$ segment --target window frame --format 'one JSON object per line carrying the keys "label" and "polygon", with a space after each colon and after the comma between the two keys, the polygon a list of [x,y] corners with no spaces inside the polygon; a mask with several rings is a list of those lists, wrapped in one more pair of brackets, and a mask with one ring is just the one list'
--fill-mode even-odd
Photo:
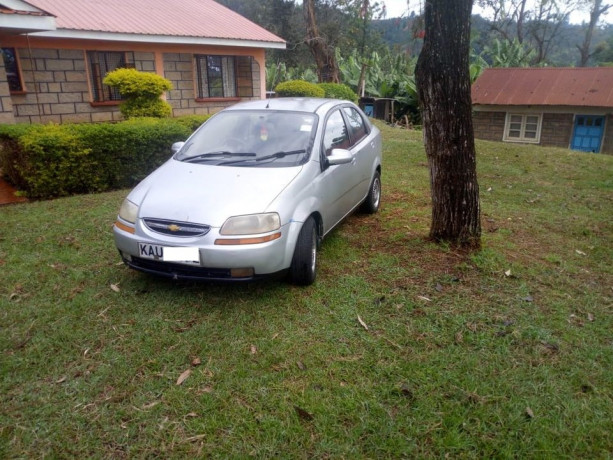
{"label": "window frame", "polygon": [[[86,60],[86,65],[88,77],[88,84],[90,88],[91,102],[91,106],[97,106],[118,105],[124,100],[116,89],[113,89],[103,83],[104,78],[108,72],[121,68],[135,68],[134,51],[98,50],[85,50]],[[108,67],[103,74],[100,68],[95,72],[94,64],[100,65],[100,62],[93,63],[93,56],[95,55],[97,60],[100,54],[109,55],[116,55],[123,54],[119,65],[113,68]],[[104,96],[100,99],[96,99],[99,94]]]}
{"label": "window frame", "polygon": [[[231,55],[209,54],[194,54],[194,73],[196,101],[237,101],[241,99],[238,88],[238,60],[239,56]],[[221,59],[221,77],[215,77],[221,79],[222,96],[216,95],[211,96],[211,87],[210,82],[211,76],[209,73],[209,58],[217,58]],[[223,63],[230,58],[232,59],[232,73],[233,79],[232,83],[233,95],[225,96],[225,85],[224,78],[228,75],[227,68]],[[207,83],[206,94],[204,91],[204,80],[201,73],[204,69],[206,72],[206,85]]]}
{"label": "window frame", "polygon": [[[517,112],[506,112],[503,141],[507,142],[539,144],[540,141],[543,117],[543,113]],[[526,127],[528,124],[528,117],[537,117],[535,137],[526,137]],[[511,128],[511,124],[516,122],[512,121],[512,117],[521,117],[520,125],[519,129],[520,133],[519,137],[510,136]]]}
{"label": "window frame", "polygon": [[[7,76],[7,83],[9,87],[9,94],[14,95],[26,94],[27,90],[25,84],[22,73],[19,54],[17,48],[13,47],[2,47],[0,50],[3,57],[5,72]],[[9,74],[5,56],[5,50],[12,50],[13,56],[15,61],[14,62],[15,67],[14,71],[16,78],[18,81],[20,89],[16,90],[12,89],[9,80]]]}
{"label": "window frame", "polygon": [[[348,130],[349,135],[350,139],[350,148],[352,148],[366,138],[367,138],[370,133],[370,129],[369,125],[365,119],[362,115],[359,110],[354,107],[350,105],[344,105],[340,107],[341,113],[345,121],[345,124]],[[346,110],[353,110],[360,119],[361,119],[363,128],[363,135],[360,136],[356,135],[357,131],[351,123],[351,119],[350,115],[346,113]]]}

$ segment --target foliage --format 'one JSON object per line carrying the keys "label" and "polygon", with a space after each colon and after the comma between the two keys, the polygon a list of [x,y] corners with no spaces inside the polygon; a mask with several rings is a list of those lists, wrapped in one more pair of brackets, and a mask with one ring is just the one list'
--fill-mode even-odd
{"label": "foliage", "polygon": [[528,67],[536,55],[536,50],[527,48],[516,39],[512,40],[514,41],[494,39],[491,47],[486,46],[483,54],[487,60],[491,62],[492,67]]}
{"label": "foliage", "polygon": [[[611,297],[613,274],[613,223],[610,218],[613,157],[535,146],[476,141],[484,217],[484,249],[471,257],[426,242],[431,209],[428,172],[421,133],[378,124],[384,140],[382,210],[374,217],[352,215],[322,242],[317,283],[306,289],[291,288],[281,281],[236,286],[180,283],[154,278],[122,267],[110,231],[127,190],[2,207],[0,309],[2,316],[2,355],[0,451],[1,458],[302,458],[392,459],[493,458],[607,459],[613,451],[613,365]],[[187,370],[192,371],[180,386],[176,381]]]}
{"label": "foliage", "polygon": [[112,87],[117,88],[124,100],[120,105],[120,110],[123,116],[127,119],[139,117],[147,117],[162,118],[170,116],[172,112],[172,108],[169,103],[160,99],[160,96],[166,91],[172,89],[172,85],[170,81],[154,73],[146,72],[141,72],[132,68],[120,68],[108,73],[103,82]]}
{"label": "foliage", "polygon": [[0,166],[15,185],[31,198],[47,198],[115,189],[132,186],[143,178],[170,156],[170,144],[185,139],[209,116],[190,116],[174,119],[161,119],[143,118],[112,124],[20,125],[0,125]]}
{"label": "foliage", "polygon": [[277,64],[269,63],[266,68],[266,88],[270,90],[274,89],[278,83],[293,80],[301,80],[316,84],[318,81],[317,75],[312,68],[288,68],[284,62],[278,62]]}
{"label": "foliage", "polygon": [[357,103],[358,99],[357,94],[350,88],[346,84],[325,83],[321,83],[317,85],[325,91],[325,97],[335,99],[348,100]]}
{"label": "foliage", "polygon": [[316,84],[300,80],[293,80],[280,83],[275,87],[276,94],[280,97],[314,97],[323,98],[325,95],[325,91]]}

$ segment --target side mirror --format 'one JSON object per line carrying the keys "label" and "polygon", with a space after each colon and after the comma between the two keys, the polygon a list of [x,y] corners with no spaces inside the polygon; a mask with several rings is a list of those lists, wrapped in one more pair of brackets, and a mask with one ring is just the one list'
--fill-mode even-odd
{"label": "side mirror", "polygon": [[336,165],[347,164],[352,162],[354,157],[349,150],[343,149],[333,149],[331,153],[327,158],[328,164],[332,166],[332,165]]}
{"label": "side mirror", "polygon": [[175,154],[184,146],[185,142],[175,142],[171,147],[171,151],[173,155]]}

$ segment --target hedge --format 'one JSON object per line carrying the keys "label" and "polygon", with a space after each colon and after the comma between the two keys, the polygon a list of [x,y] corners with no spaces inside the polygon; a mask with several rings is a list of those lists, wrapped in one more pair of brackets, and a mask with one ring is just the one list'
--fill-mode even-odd
{"label": "hedge", "polygon": [[283,82],[277,85],[274,90],[277,96],[282,97],[310,97],[323,98],[325,95],[325,91],[316,84],[300,80],[293,80],[289,81]]}
{"label": "hedge", "polygon": [[0,168],[13,184],[29,198],[49,198],[82,193],[98,192],[133,186],[170,157],[170,146],[175,142],[185,140],[209,116],[190,116],[171,119],[156,119],[148,118],[134,119],[118,123],[49,125],[0,125]]}
{"label": "hedge", "polygon": [[358,101],[358,97],[356,93],[348,86],[344,84],[334,83],[319,83],[318,86],[324,90],[326,98],[339,99],[344,100],[348,100],[357,103]]}

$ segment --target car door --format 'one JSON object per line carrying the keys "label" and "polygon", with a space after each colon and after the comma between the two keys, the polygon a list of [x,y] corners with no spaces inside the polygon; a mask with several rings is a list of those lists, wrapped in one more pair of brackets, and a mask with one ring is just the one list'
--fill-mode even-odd
{"label": "car door", "polygon": [[351,192],[351,199],[355,206],[366,196],[372,179],[373,167],[376,154],[375,143],[370,139],[369,134],[368,125],[360,113],[355,107],[349,106],[343,106],[342,113],[348,127],[351,141],[349,149],[354,156],[354,162],[355,185]]}
{"label": "car door", "polygon": [[324,169],[318,180],[318,191],[323,203],[322,213],[325,233],[338,223],[343,217],[349,213],[354,206],[352,195],[352,191],[360,181],[360,177],[356,173],[355,159],[351,163],[336,165],[326,165],[326,157],[330,155],[333,149],[351,149],[351,140],[348,128],[340,108],[335,108],[325,120],[322,144],[322,162]]}

